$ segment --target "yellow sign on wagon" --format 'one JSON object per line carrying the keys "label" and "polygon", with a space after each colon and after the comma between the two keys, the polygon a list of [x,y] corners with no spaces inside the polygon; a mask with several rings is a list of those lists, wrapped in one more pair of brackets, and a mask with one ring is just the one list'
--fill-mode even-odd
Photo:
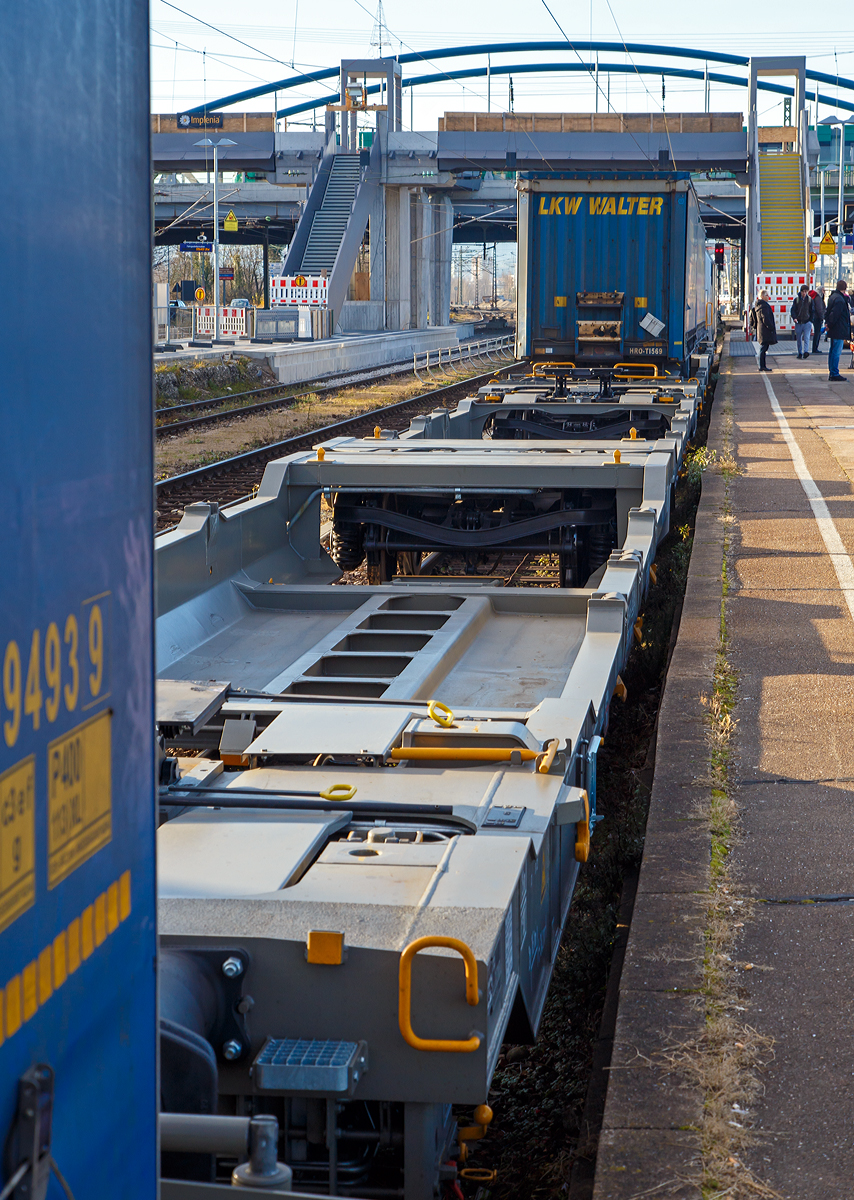
{"label": "yellow sign on wagon", "polygon": [[31,755],[0,775],[0,932],[32,906],[35,900],[35,756]]}
{"label": "yellow sign on wagon", "polygon": [[111,714],[108,709],[48,745],[48,889],[53,888],[111,840]]}

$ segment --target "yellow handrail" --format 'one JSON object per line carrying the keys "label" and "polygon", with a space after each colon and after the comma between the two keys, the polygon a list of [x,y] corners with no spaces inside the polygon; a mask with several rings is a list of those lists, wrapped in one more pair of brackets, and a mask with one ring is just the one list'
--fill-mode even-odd
{"label": "yellow handrail", "polygon": [[529,761],[537,757],[539,752],[527,748],[513,747],[488,747],[416,746],[414,747],[399,747],[391,750],[388,757],[394,760],[417,760],[428,761],[433,760],[499,762],[510,761],[513,754],[518,753],[523,761]]}
{"label": "yellow handrail", "polygon": [[577,861],[583,863],[588,860],[590,849],[590,813],[588,795],[587,791],[582,791],[585,813],[584,819],[576,823],[576,833],[575,856]]}
{"label": "yellow handrail", "polygon": [[615,372],[621,369],[635,371],[648,368],[652,370],[653,376],[635,374],[630,378],[653,378],[657,379],[661,377],[657,363],[651,363],[637,362],[633,363],[625,362],[621,362],[614,365],[613,371]]}
{"label": "yellow handrail", "polygon": [[533,364],[533,377],[538,377],[537,368],[542,366],[544,375],[546,368],[568,367],[576,370],[576,363],[568,361],[552,361],[550,362],[538,362]]}
{"label": "yellow handrail", "polygon": [[471,949],[459,939],[440,936],[426,936],[417,939],[405,948],[401,955],[399,967],[399,1028],[406,1043],[417,1050],[469,1053],[477,1050],[481,1043],[481,1035],[474,1033],[466,1040],[439,1039],[423,1039],[413,1032],[411,1022],[411,980],[412,960],[418,952],[429,947],[441,947],[453,950],[462,957],[465,970],[465,988],[467,1004],[475,1008],[479,1001],[477,962]]}

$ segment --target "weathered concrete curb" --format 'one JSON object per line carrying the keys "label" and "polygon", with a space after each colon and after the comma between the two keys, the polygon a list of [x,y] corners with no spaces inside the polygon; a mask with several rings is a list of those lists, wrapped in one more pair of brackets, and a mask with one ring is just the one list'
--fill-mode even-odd
{"label": "weathered concrete curb", "polygon": [[[704,1023],[703,1005],[697,999],[703,978],[704,933],[710,886],[710,853],[707,712],[702,700],[711,696],[720,631],[724,527],[720,519],[726,482],[718,472],[705,472],[680,626],[662,697],[657,736],[656,761],[640,876],[623,970],[604,1117],[597,1157],[594,1200],[632,1200],[641,1196],[700,1200],[699,1169],[702,1092],[668,1070],[664,1056],[669,1047],[701,1035]],[[730,362],[726,338],[707,446],[721,454],[724,404],[730,389]]]}

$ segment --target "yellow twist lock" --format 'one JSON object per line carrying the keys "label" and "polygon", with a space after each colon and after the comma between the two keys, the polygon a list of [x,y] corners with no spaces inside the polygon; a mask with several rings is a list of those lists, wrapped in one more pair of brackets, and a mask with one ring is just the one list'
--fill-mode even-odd
{"label": "yellow twist lock", "polygon": [[427,707],[428,715],[440,726],[444,728],[449,728],[453,726],[454,718],[454,714],[448,706],[437,700],[429,700]]}
{"label": "yellow twist lock", "polygon": [[357,791],[356,787],[348,784],[340,783],[330,786],[328,789],[322,790],[318,793],[321,798],[330,801],[347,801],[353,798]]}
{"label": "yellow twist lock", "polygon": [[630,440],[636,440],[638,435],[637,436],[637,431],[636,427],[631,427],[629,432]]}
{"label": "yellow twist lock", "polygon": [[642,632],[643,628],[643,617],[639,616],[636,620],[633,626],[633,633],[638,644],[642,644],[643,634]]}
{"label": "yellow twist lock", "polygon": [[381,427],[375,425],[374,432],[374,438],[380,441],[381,437]]}
{"label": "yellow twist lock", "polygon": [[487,1128],[493,1120],[493,1111],[487,1104],[476,1106],[473,1114],[475,1125],[458,1128],[457,1137],[460,1142],[479,1140],[487,1134]]}
{"label": "yellow twist lock", "polygon": [[650,579],[653,585],[657,585],[657,569],[654,564],[650,566]]}
{"label": "yellow twist lock", "polygon": [[318,462],[322,462],[325,458],[325,451],[323,447],[317,447],[316,452]]}
{"label": "yellow twist lock", "polygon": [[621,461],[621,453],[619,449],[614,449],[613,454],[613,460],[615,464],[619,464]]}
{"label": "yellow twist lock", "polygon": [[583,863],[588,861],[590,849],[590,828],[589,817],[590,813],[588,796],[587,792],[583,790],[582,795],[584,803],[585,813],[584,819],[578,822],[576,826],[577,834],[575,848],[575,857],[577,861]]}
{"label": "yellow twist lock", "polygon": [[480,1034],[474,1032],[467,1040],[437,1039],[423,1039],[413,1032],[411,1022],[411,982],[412,962],[417,952],[430,947],[440,947],[450,949],[461,955],[464,964],[466,1001],[471,1007],[477,1007],[479,1000],[477,962],[472,951],[467,944],[456,938],[432,935],[419,938],[406,947],[401,955],[399,967],[399,1028],[406,1043],[417,1050],[468,1053],[479,1049],[482,1039]]}
{"label": "yellow twist lock", "polygon": [[553,739],[540,759],[537,768],[539,773],[547,774],[553,764],[559,744],[559,739]]}
{"label": "yellow twist lock", "polygon": [[627,697],[627,689],[620,675],[618,675],[616,681],[613,694],[625,703]]}

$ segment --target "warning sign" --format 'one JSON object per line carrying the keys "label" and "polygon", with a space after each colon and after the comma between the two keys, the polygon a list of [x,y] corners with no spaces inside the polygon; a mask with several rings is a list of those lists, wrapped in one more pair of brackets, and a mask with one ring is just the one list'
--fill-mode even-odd
{"label": "warning sign", "polygon": [[835,241],[832,237],[829,232],[826,232],[821,240],[819,247],[819,253],[823,255],[836,255],[836,246]]}
{"label": "warning sign", "polygon": [[236,232],[238,229],[238,222],[233,210],[229,210],[224,222],[224,230],[230,232]]}

